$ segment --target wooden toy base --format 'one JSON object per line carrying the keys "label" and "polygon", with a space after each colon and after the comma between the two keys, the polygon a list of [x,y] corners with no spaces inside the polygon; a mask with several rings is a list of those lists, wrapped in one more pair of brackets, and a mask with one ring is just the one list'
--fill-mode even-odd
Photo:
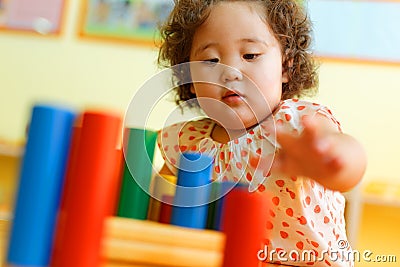
{"label": "wooden toy base", "polygon": [[[99,267],[163,267],[172,266],[176,267],[183,266],[188,267],[192,266],[197,267],[218,267],[222,266],[223,258],[223,253],[225,238],[223,233],[210,230],[202,230],[186,228],[158,223],[150,221],[144,221],[115,217],[109,217],[105,223],[105,232],[103,242],[103,253],[104,263]],[[6,220],[0,220],[0,267],[6,267],[4,254],[10,225],[10,221]],[[276,267],[285,265],[279,265],[264,263],[260,263],[260,267]]]}

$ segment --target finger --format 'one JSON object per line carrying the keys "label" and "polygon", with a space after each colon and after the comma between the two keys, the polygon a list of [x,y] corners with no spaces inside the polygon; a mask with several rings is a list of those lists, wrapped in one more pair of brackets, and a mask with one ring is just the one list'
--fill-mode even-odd
{"label": "finger", "polygon": [[302,118],[302,120],[303,130],[302,135],[311,141],[315,140],[320,137],[321,133],[318,130],[318,125],[315,119],[308,117],[310,116],[306,116]]}
{"label": "finger", "polygon": [[315,152],[319,155],[331,154],[330,151],[332,151],[333,147],[332,143],[327,139],[325,138],[321,138],[319,139],[314,141],[314,148]]}
{"label": "finger", "polygon": [[281,127],[278,127],[276,133],[276,137],[277,141],[283,149],[285,147],[290,147],[295,145],[298,139],[298,137],[288,132]]}
{"label": "finger", "polygon": [[335,157],[333,158],[327,159],[326,164],[327,169],[332,172],[336,172],[340,170],[343,166],[343,162],[339,157]]}
{"label": "finger", "polygon": [[323,133],[319,126],[318,121],[316,118],[312,118],[306,117],[303,120],[304,129],[303,131],[304,137],[308,140],[311,147],[309,148],[312,149],[316,153],[321,156],[325,154],[331,154],[328,152],[332,152],[333,146],[331,139],[324,134]]}

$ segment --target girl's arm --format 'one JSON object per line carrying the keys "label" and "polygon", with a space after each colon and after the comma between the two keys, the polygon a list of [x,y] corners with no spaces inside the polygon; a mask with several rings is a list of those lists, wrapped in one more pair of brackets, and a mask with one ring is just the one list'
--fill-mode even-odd
{"label": "girl's arm", "polygon": [[366,155],[364,150],[360,144],[352,137],[346,134],[339,132],[335,125],[325,116],[318,114],[312,118],[306,118],[303,120],[304,130],[300,136],[291,134],[278,128],[277,131],[277,139],[281,147],[277,154],[272,168],[276,171],[289,175],[310,177],[326,187],[333,190],[342,191],[347,191],[354,187],[362,178],[366,167]]}

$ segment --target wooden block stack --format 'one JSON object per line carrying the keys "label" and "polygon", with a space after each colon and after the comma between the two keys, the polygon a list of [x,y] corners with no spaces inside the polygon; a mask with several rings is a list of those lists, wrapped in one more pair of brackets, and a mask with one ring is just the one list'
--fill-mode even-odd
{"label": "wooden block stack", "polygon": [[172,225],[162,224],[155,222],[138,220],[116,217],[110,217],[106,221],[103,243],[102,255],[106,262],[103,267],[119,267],[150,266],[154,267],[158,266],[191,267],[217,267],[222,266],[223,258],[223,252],[225,244],[225,235],[221,232],[210,230],[191,229]]}

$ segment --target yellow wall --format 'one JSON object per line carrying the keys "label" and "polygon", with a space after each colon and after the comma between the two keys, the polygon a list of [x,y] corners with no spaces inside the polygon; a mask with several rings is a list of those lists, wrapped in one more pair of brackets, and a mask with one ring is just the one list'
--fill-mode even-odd
{"label": "yellow wall", "polygon": [[399,121],[400,109],[398,102],[400,95],[400,64],[396,66],[364,64],[350,64],[326,62],[321,66],[320,77],[320,93],[319,98],[320,102],[332,107],[334,114],[338,117],[342,124],[344,131],[354,135],[364,146],[367,152],[368,158],[368,167],[366,175],[366,179],[385,179],[400,182],[400,169],[398,153],[400,150],[400,140],[398,136],[400,129]]}
{"label": "yellow wall", "polygon": [[124,111],[137,88],[157,70],[155,63],[157,55],[155,48],[130,45],[121,45],[104,42],[96,42],[80,39],[76,33],[80,0],[68,0],[67,3],[64,33],[58,37],[37,36],[0,32],[0,123],[0,138],[15,140],[23,138],[25,126],[32,104],[38,101],[48,101],[67,104],[75,108],[79,108],[97,106]]}
{"label": "yellow wall", "polygon": [[[78,108],[97,106],[124,111],[135,91],[158,70],[155,64],[157,54],[155,48],[84,40],[77,37],[76,30],[79,6],[79,0],[68,0],[67,4],[64,30],[60,37],[39,37],[0,32],[0,139],[13,140],[22,140],[31,105],[38,101],[47,101],[63,103]],[[327,61],[322,63],[320,70],[320,94],[317,100],[331,107],[342,123],[344,130],[358,138],[364,145],[368,154],[369,164],[366,179],[379,178],[400,181],[400,172],[397,153],[400,149],[400,141],[397,137],[400,129],[396,115],[400,115],[400,105],[396,104],[400,96],[400,66],[340,63]]]}

